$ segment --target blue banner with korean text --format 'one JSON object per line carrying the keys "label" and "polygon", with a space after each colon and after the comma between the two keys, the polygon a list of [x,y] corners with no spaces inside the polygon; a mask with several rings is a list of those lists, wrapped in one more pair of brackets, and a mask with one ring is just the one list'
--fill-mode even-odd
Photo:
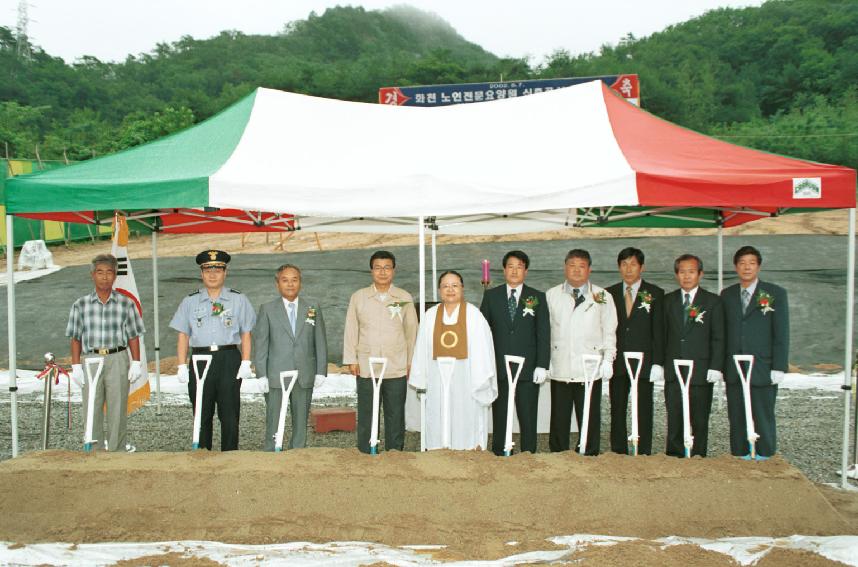
{"label": "blue banner with korean text", "polygon": [[640,104],[640,91],[638,75],[634,74],[515,81],[488,83],[473,83],[395,87],[383,87],[379,89],[379,104],[426,107],[490,101],[529,95],[596,80],[600,80],[636,106]]}

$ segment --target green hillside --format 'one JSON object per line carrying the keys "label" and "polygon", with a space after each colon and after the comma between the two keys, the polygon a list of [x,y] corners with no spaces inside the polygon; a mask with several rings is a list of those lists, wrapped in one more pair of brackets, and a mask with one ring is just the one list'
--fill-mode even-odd
{"label": "green hillside", "polygon": [[628,35],[594,53],[574,54],[558,51],[539,61],[500,59],[462,37],[440,17],[406,6],[377,11],[341,6],[284,25],[280,34],[266,36],[227,31],[208,39],[185,37],[171,44],[158,44],[151,52],[113,63],[85,57],[70,65],[32,45],[30,59],[19,59],[13,31],[0,26],[0,158],[7,144],[11,156],[33,158],[37,145],[42,158],[81,159],[142,143],[206,118],[259,86],[356,101],[375,101],[379,86],[465,82],[625,73],[638,73],[641,77],[643,107],[663,118],[738,143],[786,154],[858,167],[858,39],[858,0],[771,0],[759,8],[719,9],[641,39]]}

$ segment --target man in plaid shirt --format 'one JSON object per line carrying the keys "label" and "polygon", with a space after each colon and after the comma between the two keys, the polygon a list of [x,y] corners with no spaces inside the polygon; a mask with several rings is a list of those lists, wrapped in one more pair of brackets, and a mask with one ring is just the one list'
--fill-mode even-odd
{"label": "man in plaid shirt", "polygon": [[113,290],[113,285],[117,275],[117,260],[113,255],[103,254],[95,257],[91,263],[91,276],[95,287],[94,291],[76,300],[71,308],[66,334],[71,339],[72,379],[82,390],[84,400],[88,399],[89,392],[81,363],[81,356],[95,356],[104,358],[102,373],[96,387],[93,420],[93,447],[99,449],[103,446],[104,428],[102,407],[107,404],[107,447],[109,451],[126,450],[126,438],[127,401],[130,383],[142,375],[139,341],[144,332],[143,321],[134,302],[127,296]]}

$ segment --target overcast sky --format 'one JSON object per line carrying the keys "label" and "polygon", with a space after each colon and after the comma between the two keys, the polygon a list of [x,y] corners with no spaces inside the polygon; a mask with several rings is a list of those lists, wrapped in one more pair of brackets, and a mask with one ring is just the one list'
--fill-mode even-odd
{"label": "overcast sky", "polygon": [[[46,52],[71,62],[83,55],[92,55],[104,61],[123,61],[128,54],[150,52],[158,42],[172,42],[187,34],[198,39],[207,38],[229,28],[249,34],[272,34],[280,31],[286,22],[306,18],[312,10],[321,15],[327,7],[339,4],[361,5],[370,10],[405,3],[437,14],[447,21],[465,38],[500,56],[531,57],[533,63],[540,63],[544,56],[561,47],[575,54],[597,50],[604,43],[615,43],[629,31],[639,38],[719,7],[758,6],[763,0],[394,0],[366,0],[359,2],[341,2],[321,0],[85,0],[30,0],[28,5],[30,42],[42,47]],[[18,0],[0,0],[0,25],[15,29],[17,22]]]}

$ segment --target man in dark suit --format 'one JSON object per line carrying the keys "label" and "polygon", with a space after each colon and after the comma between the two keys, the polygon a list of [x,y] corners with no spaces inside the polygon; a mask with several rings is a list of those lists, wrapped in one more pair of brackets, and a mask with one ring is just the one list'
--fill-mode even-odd
{"label": "man in dark suit", "polygon": [[644,253],[637,248],[629,247],[620,251],[617,260],[622,281],[606,289],[614,299],[618,323],[616,335],[618,353],[614,363],[613,379],[609,383],[611,415],[611,451],[622,454],[628,454],[628,434],[626,418],[631,385],[623,353],[637,351],[644,355],[637,385],[638,407],[638,454],[651,455],[653,422],[653,395],[654,383],[663,381],[664,347],[664,293],[663,289],[641,279],[644,268]]}
{"label": "man in dark suit", "polygon": [[714,383],[723,378],[722,372],[725,348],[723,310],[719,296],[698,286],[703,274],[703,264],[699,257],[687,253],[675,259],[674,271],[681,288],[665,295],[664,302],[665,332],[665,364],[667,368],[665,382],[665,401],[667,412],[667,440],[666,454],[674,456],[684,457],[682,394],[674,367],[674,359],[689,359],[695,362],[690,384],[690,417],[693,440],[692,455],[706,456],[708,441],[708,430]]}
{"label": "man in dark suit", "polygon": [[733,354],[749,354],[754,356],[753,372],[750,378],[752,415],[756,432],[759,436],[756,445],[756,454],[768,458],[777,452],[777,442],[775,418],[775,405],[779,384],[788,368],[789,340],[789,318],[787,292],[779,286],[759,280],[762,258],[760,252],[752,246],[743,246],[734,254],[733,262],[740,282],[723,290],[721,296],[725,312],[726,340],[725,378],[729,420],[731,453],[736,456],[747,456],[750,451],[747,435],[743,392],[740,379],[733,358]]}
{"label": "man in dark suit", "polygon": [[550,323],[545,294],[524,284],[529,266],[529,258],[524,252],[516,250],[507,253],[503,258],[505,284],[486,291],[480,308],[492,331],[495,355],[498,389],[498,395],[492,406],[493,441],[491,450],[501,457],[504,453],[509,388],[504,355],[523,356],[525,360],[515,391],[515,404],[520,430],[520,450],[535,453],[537,448],[537,416],[540,385],[545,381],[550,360]]}

